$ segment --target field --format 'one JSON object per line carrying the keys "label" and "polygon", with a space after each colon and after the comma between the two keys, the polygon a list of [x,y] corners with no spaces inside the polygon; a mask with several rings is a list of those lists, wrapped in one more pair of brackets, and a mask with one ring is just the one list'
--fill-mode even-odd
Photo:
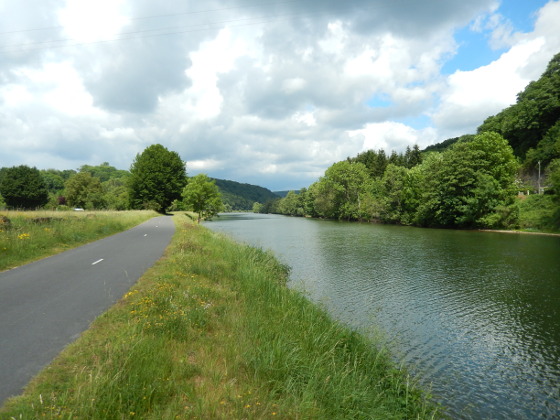
{"label": "field", "polygon": [[51,255],[88,242],[123,231],[157,215],[154,211],[105,211],[85,212],[53,211],[0,211],[0,271],[4,270]]}
{"label": "field", "polygon": [[270,253],[239,244],[197,225],[183,215],[174,215],[177,231],[165,254],[114,307],[95,321],[89,330],[70,346],[29,385],[24,395],[9,400],[0,411],[0,418],[29,419],[185,419],[414,419],[435,418],[439,416],[438,408],[431,404],[405,371],[396,367],[385,352],[367,339],[330,319],[324,311],[285,285],[288,271]]}

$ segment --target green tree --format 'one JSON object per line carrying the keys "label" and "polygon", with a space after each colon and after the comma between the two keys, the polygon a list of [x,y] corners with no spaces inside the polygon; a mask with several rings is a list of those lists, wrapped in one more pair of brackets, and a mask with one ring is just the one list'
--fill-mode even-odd
{"label": "green tree", "polygon": [[34,167],[32,168],[24,165],[7,168],[3,168],[0,178],[0,192],[6,204],[9,208],[20,209],[34,209],[44,206],[48,201],[48,191],[44,180],[39,170]]}
{"label": "green tree", "polygon": [[422,210],[433,214],[428,223],[441,226],[466,228],[479,227],[505,227],[516,222],[513,204],[516,191],[514,180],[519,166],[507,141],[497,133],[484,133],[474,137],[473,141],[461,141],[456,143],[442,154],[441,167],[433,168],[433,175],[429,179],[429,190],[426,195],[427,209],[424,205]]}
{"label": "green tree", "polygon": [[149,208],[161,212],[165,212],[175,199],[179,199],[187,181],[185,164],[176,152],[170,151],[160,144],[156,144],[148,147],[140,154],[137,155],[131,167],[131,175],[129,179],[129,187],[130,203],[132,208]]}
{"label": "green tree", "polygon": [[95,177],[99,178],[102,183],[115,178],[123,178],[129,175],[128,171],[123,170],[119,170],[112,166],[107,162],[103,162],[102,164],[97,166],[85,165],[81,166],[79,172],[89,172]]}
{"label": "green tree", "polygon": [[188,209],[198,213],[198,222],[200,222],[201,218],[209,218],[222,211],[223,205],[221,198],[220,192],[214,181],[204,174],[199,174],[191,178],[190,178],[182,193],[183,199]]}
{"label": "green tree", "polygon": [[409,172],[405,167],[392,164],[389,164],[386,169],[381,182],[382,188],[382,197],[380,197],[383,203],[383,210],[381,215],[383,222],[394,223],[400,223],[403,215],[405,203],[405,183],[407,182],[408,172]]}
{"label": "green tree", "polygon": [[127,176],[122,178],[110,178],[108,181],[102,182],[102,185],[104,193],[104,200],[108,209],[117,210],[127,210],[129,207],[129,192],[127,186]]}
{"label": "green tree", "polygon": [[252,212],[255,213],[261,213],[263,206],[263,204],[258,202],[254,202],[252,209]]}
{"label": "green tree", "polygon": [[70,206],[91,209],[103,208],[105,205],[103,188],[99,179],[93,176],[88,172],[79,172],[67,180],[65,184],[65,195],[67,202]]}
{"label": "green tree", "polygon": [[300,204],[299,196],[293,191],[289,191],[287,195],[282,199],[280,201],[279,206],[279,210],[281,214],[292,215],[292,216],[299,215],[303,215],[303,209]]}
{"label": "green tree", "polygon": [[325,175],[317,183],[313,190],[315,198],[314,206],[317,213],[322,217],[352,220],[363,219],[363,214],[362,199],[367,192],[370,185],[370,179],[367,168],[364,164],[359,162],[341,161],[334,164],[326,170]]}

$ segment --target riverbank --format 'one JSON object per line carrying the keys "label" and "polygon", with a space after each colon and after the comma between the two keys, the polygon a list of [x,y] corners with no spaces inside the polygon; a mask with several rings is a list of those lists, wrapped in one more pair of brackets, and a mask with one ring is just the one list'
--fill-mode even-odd
{"label": "riverbank", "polygon": [[560,237],[560,233],[542,232],[527,231],[511,230],[502,230],[482,229],[477,230],[481,232],[497,233],[518,234],[536,235],[547,236],[553,236]]}
{"label": "riverbank", "polygon": [[270,253],[236,243],[193,223],[184,216],[176,214],[177,231],[163,258],[149,270],[119,303],[93,323],[92,327],[70,346],[29,385],[24,395],[10,400],[0,411],[1,418],[133,418],[156,419],[187,418],[282,418],[286,419],[301,418],[436,418],[438,412],[407,374],[393,365],[388,355],[362,336],[331,320],[324,311],[311,303],[299,293],[286,287],[287,271]]}

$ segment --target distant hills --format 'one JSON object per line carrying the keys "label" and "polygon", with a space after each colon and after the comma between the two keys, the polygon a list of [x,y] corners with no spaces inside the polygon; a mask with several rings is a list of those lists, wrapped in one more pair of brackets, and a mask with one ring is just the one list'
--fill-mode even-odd
{"label": "distant hills", "polygon": [[252,210],[254,202],[258,202],[263,204],[270,200],[279,198],[278,195],[266,188],[254,185],[227,180],[213,178],[221,193],[224,204],[231,210]]}

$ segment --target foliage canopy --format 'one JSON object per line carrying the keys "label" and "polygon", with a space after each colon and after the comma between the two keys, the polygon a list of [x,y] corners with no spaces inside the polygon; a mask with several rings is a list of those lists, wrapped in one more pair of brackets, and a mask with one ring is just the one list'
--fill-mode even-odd
{"label": "foliage canopy", "polygon": [[137,155],[131,167],[129,182],[130,206],[135,209],[151,209],[164,213],[174,200],[181,198],[181,193],[187,181],[185,164],[177,153],[169,150],[160,144],[148,146],[142,153]]}
{"label": "foliage canopy", "polygon": [[204,174],[199,174],[194,177],[190,178],[182,193],[183,198],[187,208],[197,213],[198,213],[198,222],[202,218],[208,218],[217,214],[223,207],[220,192],[214,181]]}
{"label": "foliage canopy", "polygon": [[0,176],[0,193],[8,207],[16,209],[33,209],[41,207],[47,203],[48,199],[48,193],[46,185],[40,171],[36,168],[23,165],[3,169]]}

